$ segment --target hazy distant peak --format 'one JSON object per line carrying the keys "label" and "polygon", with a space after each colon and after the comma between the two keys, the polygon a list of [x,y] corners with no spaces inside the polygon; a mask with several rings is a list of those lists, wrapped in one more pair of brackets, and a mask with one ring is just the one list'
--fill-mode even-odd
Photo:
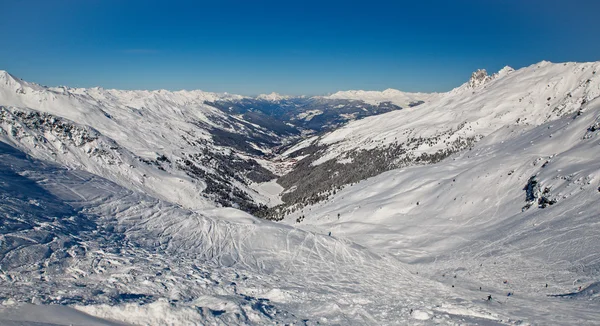
{"label": "hazy distant peak", "polygon": [[291,98],[292,96],[287,95],[283,95],[275,92],[273,92],[269,94],[261,94],[256,97],[258,99],[270,101],[278,101]]}
{"label": "hazy distant peak", "polygon": [[389,88],[383,91],[374,91],[356,90],[340,91],[323,97],[327,99],[339,99],[360,100],[370,104],[374,104],[376,105],[383,102],[389,102],[404,107],[416,102],[423,101],[430,97],[433,94],[427,93],[413,93],[405,92],[395,89]]}

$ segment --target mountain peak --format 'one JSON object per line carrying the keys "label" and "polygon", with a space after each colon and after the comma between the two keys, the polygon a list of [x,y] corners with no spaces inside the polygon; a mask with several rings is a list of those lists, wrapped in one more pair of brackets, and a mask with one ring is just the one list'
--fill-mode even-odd
{"label": "mountain peak", "polygon": [[492,76],[488,75],[486,70],[484,69],[479,69],[474,72],[473,72],[469,81],[468,82],[468,88],[472,89],[477,88],[486,83],[493,78]]}
{"label": "mountain peak", "polygon": [[516,70],[507,65],[501,69],[500,69],[496,75],[501,76],[503,76]]}
{"label": "mountain peak", "polygon": [[514,71],[513,67],[505,66],[496,73],[489,75],[486,69],[479,69],[473,72],[469,80],[464,84],[457,88],[453,90],[454,92],[459,91],[466,89],[470,89],[472,90],[480,88],[492,80],[496,79],[496,78],[504,76]]}
{"label": "mountain peak", "polygon": [[256,97],[258,99],[270,101],[277,101],[285,99],[288,99],[292,96],[286,95],[282,95],[278,93],[274,92],[273,92],[269,94],[261,94]]}
{"label": "mountain peak", "polygon": [[16,78],[6,71],[4,70],[0,70],[0,80],[7,81],[13,79],[11,80],[16,80]]}
{"label": "mountain peak", "polygon": [[5,87],[10,88],[16,90],[16,89],[21,88],[24,82],[20,79],[12,75],[6,71],[4,70],[0,70],[0,87]]}

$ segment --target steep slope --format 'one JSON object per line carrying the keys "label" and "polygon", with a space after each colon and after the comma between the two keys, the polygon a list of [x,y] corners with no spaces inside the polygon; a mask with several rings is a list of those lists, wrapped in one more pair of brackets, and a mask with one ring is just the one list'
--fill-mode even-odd
{"label": "steep slope", "polygon": [[556,64],[543,62],[515,71],[509,68],[502,69],[499,73],[489,76],[483,71],[475,72],[470,81],[447,93],[436,95],[436,99],[419,106],[363,119],[349,124],[318,138],[308,139],[284,152],[282,158],[293,157],[299,160],[292,172],[277,180],[286,190],[282,199],[288,204],[274,209],[266,215],[276,219],[307,204],[322,201],[345,185],[351,184],[394,168],[439,162],[453,153],[472,147],[476,142],[506,127],[520,127],[528,129],[578,111],[585,104],[600,95],[600,63],[572,63]]}

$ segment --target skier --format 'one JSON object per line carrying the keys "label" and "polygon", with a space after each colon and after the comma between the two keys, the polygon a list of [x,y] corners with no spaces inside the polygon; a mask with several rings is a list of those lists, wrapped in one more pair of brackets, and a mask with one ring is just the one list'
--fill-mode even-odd
{"label": "skier", "polygon": [[492,296],[490,295],[488,295],[487,300],[487,301],[491,301],[492,300]]}
{"label": "skier", "polygon": [[328,235],[331,236],[331,230]]}

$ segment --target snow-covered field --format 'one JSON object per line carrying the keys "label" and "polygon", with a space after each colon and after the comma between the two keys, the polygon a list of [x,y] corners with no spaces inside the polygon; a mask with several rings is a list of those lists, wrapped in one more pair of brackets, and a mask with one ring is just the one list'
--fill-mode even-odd
{"label": "snow-covered field", "polygon": [[[3,133],[0,149],[0,325],[199,325],[210,324],[465,325],[596,325],[600,319],[600,96],[599,63],[559,64],[542,63],[515,71],[504,69],[496,76],[473,75],[478,78],[448,93],[438,94],[424,105],[352,122],[319,140],[332,148],[330,159],[336,159],[346,151],[418,137],[433,139],[440,135],[480,136],[480,141],[438,163],[396,169],[342,188],[326,201],[307,206],[278,223],[259,219],[234,208],[224,208],[196,196],[204,185],[169,169],[165,171],[134,162],[147,150],[161,145],[169,156],[182,150],[171,136],[163,138],[153,129],[146,138],[143,125],[119,137],[129,120],[93,116],[103,104],[85,106],[92,112],[77,113],[78,107],[34,107],[36,101],[55,93],[29,85],[23,92],[44,95],[33,99],[0,93],[13,101],[0,104],[19,106],[3,108]],[[39,111],[49,112],[79,123],[58,129],[29,124],[19,114]],[[263,201],[277,204],[283,188],[272,181],[247,186]],[[88,143],[113,155],[89,158],[84,148]],[[83,100],[118,92],[81,90]],[[434,151],[448,143],[440,136],[439,141],[413,150]],[[184,104],[173,98],[172,110]],[[181,188],[167,180],[179,177]],[[190,125],[173,132],[179,137]],[[107,114],[117,116],[121,105]],[[121,162],[109,165],[106,156]],[[147,98],[166,98],[150,92]],[[149,112],[161,112],[159,103]],[[70,88],[66,98],[79,92]],[[177,121],[186,121],[187,110]]]}

